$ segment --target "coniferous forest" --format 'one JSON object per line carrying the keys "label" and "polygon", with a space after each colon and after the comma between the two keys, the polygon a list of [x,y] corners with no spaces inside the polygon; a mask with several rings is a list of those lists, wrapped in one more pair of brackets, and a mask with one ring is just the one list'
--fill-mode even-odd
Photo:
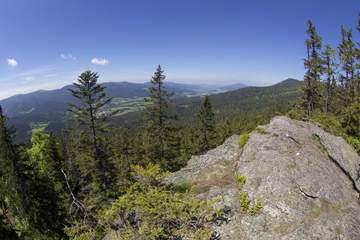
{"label": "coniferous forest", "polygon": [[[15,142],[16,130],[11,125],[4,111],[0,108],[0,239],[46,240],[75,239],[152,239],[157,240],[174,239],[218,239],[209,226],[211,222],[221,221],[223,213],[214,208],[212,203],[199,199],[187,184],[175,186],[165,184],[167,176],[172,172],[178,171],[186,165],[191,156],[203,154],[221,144],[231,135],[247,133],[278,115],[287,115],[295,119],[315,122],[328,131],[343,138],[360,153],[360,39],[355,37],[360,31],[360,14],[356,30],[341,26],[341,42],[336,46],[329,45],[311,20],[307,22],[304,62],[305,75],[303,81],[295,86],[281,85],[266,89],[251,87],[243,89],[239,92],[230,92],[220,95],[203,96],[200,103],[194,104],[185,100],[174,100],[173,93],[165,88],[166,72],[161,65],[157,66],[150,80],[149,96],[144,99],[146,108],[137,114],[137,120],[132,122],[132,126],[113,121],[117,111],[107,107],[113,99],[105,93],[105,87],[99,82],[101,75],[91,70],[80,73],[68,94],[75,100],[69,103],[67,114],[71,117],[58,135],[39,128],[33,129],[30,140],[21,143]],[[249,93],[257,95],[256,102],[245,96]],[[234,99],[241,104],[241,109],[234,105]],[[186,104],[190,106],[186,108],[178,107]]]}

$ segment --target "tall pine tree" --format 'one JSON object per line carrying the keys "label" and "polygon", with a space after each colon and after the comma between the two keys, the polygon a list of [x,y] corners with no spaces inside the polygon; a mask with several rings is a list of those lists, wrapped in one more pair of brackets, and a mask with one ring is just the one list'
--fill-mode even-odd
{"label": "tall pine tree", "polygon": [[341,32],[341,36],[342,36],[340,45],[338,47],[342,71],[340,77],[340,83],[343,90],[343,94],[342,95],[344,102],[347,106],[353,102],[354,102],[355,98],[358,94],[359,89],[358,88],[356,78],[356,72],[355,49],[355,45],[352,38],[352,31],[343,26],[342,25]]}
{"label": "tall pine tree", "polygon": [[321,55],[320,51],[322,46],[321,38],[318,34],[316,29],[311,20],[309,20],[307,24],[308,25],[307,32],[309,37],[306,41],[307,53],[307,57],[304,61],[304,64],[306,71],[307,69],[304,79],[305,84],[304,89],[304,107],[305,107],[308,118],[316,108],[320,106],[321,97],[320,86],[320,78],[322,71],[322,62]]}
{"label": "tall pine tree", "polygon": [[177,129],[175,128],[174,121],[176,117],[169,114],[169,109],[170,97],[174,94],[167,92],[164,86],[165,75],[160,65],[159,64],[151,80],[151,86],[149,89],[149,97],[145,99],[149,104],[146,110],[145,123],[145,128],[146,132],[145,137],[145,144],[147,160],[153,162],[160,164],[165,170],[176,170],[178,167],[177,159],[180,155],[180,140],[177,134]]}
{"label": "tall pine tree", "polygon": [[24,175],[25,189],[26,209],[29,216],[29,223],[33,225],[32,233],[28,233],[31,239],[63,239],[66,235],[64,230],[65,226],[67,213],[64,188],[64,183],[61,174],[62,161],[59,156],[55,139],[50,134],[46,133],[41,129],[34,129],[32,135],[31,142],[31,146],[26,152],[26,156],[24,160]]}
{"label": "tall pine tree", "polygon": [[0,239],[17,239],[17,235],[15,235],[15,227],[16,217],[23,215],[23,210],[22,201],[19,189],[19,157],[14,147],[12,138],[13,132],[9,130],[6,124],[6,118],[3,113],[2,107],[0,105]]}
{"label": "tall pine tree", "polygon": [[323,95],[324,97],[324,111],[326,112],[330,111],[330,107],[333,107],[335,95],[336,87],[336,73],[338,64],[336,62],[336,52],[330,45],[326,45],[324,49],[323,55],[324,71],[324,75],[325,90]]}
{"label": "tall pine tree", "polygon": [[[356,76],[357,92],[357,96],[360,97],[360,41],[358,41],[357,44],[357,46],[355,50],[356,58],[357,62],[356,67],[357,73],[356,71]],[[360,12],[358,16],[357,29],[359,33],[360,31]]]}
{"label": "tall pine tree", "polygon": [[[89,71],[84,71],[78,78],[78,82],[73,84],[74,88],[70,90],[71,94],[78,99],[78,104],[69,104],[69,110],[75,119],[79,124],[79,126],[82,131],[82,142],[81,147],[83,150],[79,165],[85,182],[90,187],[92,192],[97,192],[98,196],[104,196],[104,193],[109,191],[113,185],[112,181],[114,178],[114,168],[108,151],[105,151],[106,145],[104,138],[102,136],[105,131],[106,133],[106,122],[108,118],[116,114],[118,111],[106,111],[105,107],[110,103],[112,99],[106,96],[105,89],[102,85],[98,84],[99,75],[97,73]],[[87,151],[89,154],[82,154]]]}

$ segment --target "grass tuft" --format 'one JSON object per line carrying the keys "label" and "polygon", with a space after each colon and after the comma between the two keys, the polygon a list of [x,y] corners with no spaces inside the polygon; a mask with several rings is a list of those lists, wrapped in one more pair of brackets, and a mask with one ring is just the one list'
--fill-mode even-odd
{"label": "grass tuft", "polygon": [[248,133],[243,133],[245,134],[240,135],[239,141],[239,145],[242,149],[248,141],[250,136]]}

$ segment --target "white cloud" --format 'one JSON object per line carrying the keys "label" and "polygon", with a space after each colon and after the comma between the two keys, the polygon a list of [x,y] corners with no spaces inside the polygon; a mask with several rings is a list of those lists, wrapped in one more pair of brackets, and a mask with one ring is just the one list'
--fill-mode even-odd
{"label": "white cloud", "polygon": [[109,60],[104,58],[96,58],[96,57],[92,59],[91,62],[92,64],[99,65],[105,65],[109,64]]}
{"label": "white cloud", "polygon": [[76,60],[76,57],[69,53],[61,53],[60,56],[61,59],[66,60]]}
{"label": "white cloud", "polygon": [[25,81],[33,81],[35,78],[32,76],[27,76],[23,78]]}
{"label": "white cloud", "polygon": [[17,59],[12,58],[8,58],[7,60],[7,64],[12,67],[16,67],[18,64],[19,63],[15,60]]}

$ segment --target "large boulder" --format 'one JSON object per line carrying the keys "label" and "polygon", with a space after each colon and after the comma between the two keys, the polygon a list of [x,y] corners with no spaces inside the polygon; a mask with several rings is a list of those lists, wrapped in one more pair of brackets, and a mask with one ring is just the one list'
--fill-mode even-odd
{"label": "large boulder", "polygon": [[[169,183],[176,184],[187,183],[193,185],[200,197],[208,200],[215,197],[219,199],[219,207],[226,207],[231,209],[230,222],[214,227],[223,240],[238,239],[294,239],[360,239],[360,206],[359,202],[360,184],[359,168],[360,164],[360,158],[353,148],[341,138],[329,134],[313,123],[292,120],[286,117],[276,117],[267,125],[261,126],[250,134],[250,138],[243,148],[238,145],[239,136],[234,135],[221,146],[201,156],[194,156],[185,168],[175,173],[168,179]],[[246,176],[247,182],[241,191],[247,192],[252,203],[257,200],[262,202],[263,207],[260,213],[254,216],[246,212],[240,207],[239,194],[239,185],[234,178],[239,175]]]}

